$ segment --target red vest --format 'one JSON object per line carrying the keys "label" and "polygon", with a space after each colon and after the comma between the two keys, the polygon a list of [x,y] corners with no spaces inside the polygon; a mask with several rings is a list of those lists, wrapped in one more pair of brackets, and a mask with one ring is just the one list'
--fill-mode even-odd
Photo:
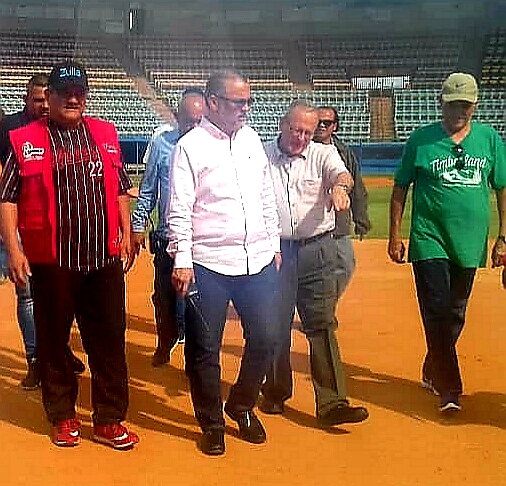
{"label": "red vest", "polygon": [[[18,226],[24,251],[30,263],[56,263],[56,204],[53,174],[53,157],[51,151],[47,121],[43,119],[9,132],[11,143],[18,161],[21,179],[18,203]],[[103,167],[108,237],[107,246],[110,255],[119,255],[121,248],[121,236],[119,222],[119,210],[118,195],[119,191],[118,170],[121,164],[119,141],[115,127],[110,123],[95,118],[83,117],[98,148],[103,163]]]}

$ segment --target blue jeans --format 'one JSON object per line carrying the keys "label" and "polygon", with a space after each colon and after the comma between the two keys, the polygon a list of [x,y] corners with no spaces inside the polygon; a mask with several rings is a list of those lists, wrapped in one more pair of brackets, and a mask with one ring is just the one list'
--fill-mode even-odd
{"label": "blue jeans", "polygon": [[17,317],[23,340],[27,359],[33,358],[36,354],[36,335],[33,311],[33,301],[31,293],[30,283],[28,281],[26,287],[22,287],[16,286],[17,304]]}
{"label": "blue jeans", "polygon": [[186,373],[189,379],[194,411],[202,430],[217,429],[224,429],[224,422],[222,410],[220,352],[228,305],[231,299],[241,319],[245,344],[240,371],[236,382],[231,388],[226,407],[233,412],[249,411],[255,406],[261,384],[266,372],[272,346],[276,315],[273,311],[276,303],[277,273],[272,262],[259,273],[254,275],[230,276],[219,274],[195,264],[194,269],[198,295],[188,299],[186,310],[186,338],[185,347]]}
{"label": "blue jeans", "polygon": [[185,318],[186,300],[178,295],[177,294],[176,307],[176,318],[178,330],[178,340],[184,339],[185,335]]}
{"label": "blue jeans", "polygon": [[425,379],[431,380],[435,389],[442,395],[458,395],[462,393],[462,384],[456,348],[456,344],[464,326],[466,310],[473,284],[476,268],[462,268],[446,259],[430,259],[413,262],[413,268],[420,311],[425,332],[427,347],[427,353],[422,372]]}
{"label": "blue jeans", "polygon": [[[30,285],[28,282],[26,287],[20,287],[16,286],[17,304],[17,314],[18,324],[21,331],[25,349],[26,357],[31,358],[35,356],[36,352],[36,336],[34,319],[33,314],[33,301],[30,289]],[[8,278],[8,259],[5,247],[0,240],[0,273],[2,278]]]}
{"label": "blue jeans", "polygon": [[2,281],[8,278],[8,258],[5,246],[0,238],[0,281]]}

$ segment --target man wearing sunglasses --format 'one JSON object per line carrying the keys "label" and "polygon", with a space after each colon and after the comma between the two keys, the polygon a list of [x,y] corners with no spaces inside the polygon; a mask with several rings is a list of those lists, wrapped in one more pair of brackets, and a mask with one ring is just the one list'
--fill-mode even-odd
{"label": "man wearing sunglasses", "polygon": [[387,253],[394,262],[404,263],[405,248],[399,232],[409,186],[413,183],[413,202],[408,260],[412,262],[419,306],[426,337],[427,352],[422,369],[422,385],[440,396],[440,411],[446,414],[461,410],[459,399],[462,392],[462,383],[456,349],[456,344],[464,325],[467,305],[477,268],[486,266],[487,246],[490,218],[489,188],[496,190],[499,218],[499,233],[492,251],[492,266],[502,265],[506,249],[506,159],[504,143],[496,131],[491,127],[471,121],[478,99],[478,88],[474,76],[464,73],[453,73],[443,83],[440,97],[442,121],[420,128],[411,134],[404,149],[400,167],[396,171],[390,209],[390,234]]}
{"label": "man wearing sunglasses", "polygon": [[313,137],[314,141],[325,144],[335,146],[352,178],[354,183],[350,193],[350,210],[336,212],[335,231],[338,254],[337,280],[338,284],[338,297],[342,295],[350,280],[355,268],[355,257],[350,236],[350,230],[351,220],[353,220],[355,233],[361,240],[372,227],[367,212],[367,192],[363,182],[361,170],[353,150],[340,140],[336,134],[339,129],[339,117],[336,109],[330,106],[318,107],[319,121]]}

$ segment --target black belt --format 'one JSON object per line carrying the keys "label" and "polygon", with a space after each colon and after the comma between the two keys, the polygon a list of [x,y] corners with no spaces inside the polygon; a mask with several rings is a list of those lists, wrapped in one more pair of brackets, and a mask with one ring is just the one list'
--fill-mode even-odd
{"label": "black belt", "polygon": [[333,237],[333,230],[331,230],[303,239],[282,239],[281,242],[287,244],[291,246],[304,246],[318,241],[329,237]]}

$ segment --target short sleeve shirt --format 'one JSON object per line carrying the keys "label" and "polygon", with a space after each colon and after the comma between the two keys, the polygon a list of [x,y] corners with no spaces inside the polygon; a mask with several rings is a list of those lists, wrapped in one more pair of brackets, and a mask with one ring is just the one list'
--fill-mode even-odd
{"label": "short sleeve shirt", "polygon": [[490,221],[490,187],[497,190],[506,186],[506,159],[504,143],[494,128],[472,121],[470,132],[461,143],[462,154],[455,150],[456,143],[446,134],[441,123],[432,124],[417,130],[411,135],[405,147],[400,166],[395,174],[394,185],[406,187],[413,183],[412,217],[408,257],[410,261],[438,258],[448,259],[462,267],[474,267],[485,266],[487,253],[487,243]]}

